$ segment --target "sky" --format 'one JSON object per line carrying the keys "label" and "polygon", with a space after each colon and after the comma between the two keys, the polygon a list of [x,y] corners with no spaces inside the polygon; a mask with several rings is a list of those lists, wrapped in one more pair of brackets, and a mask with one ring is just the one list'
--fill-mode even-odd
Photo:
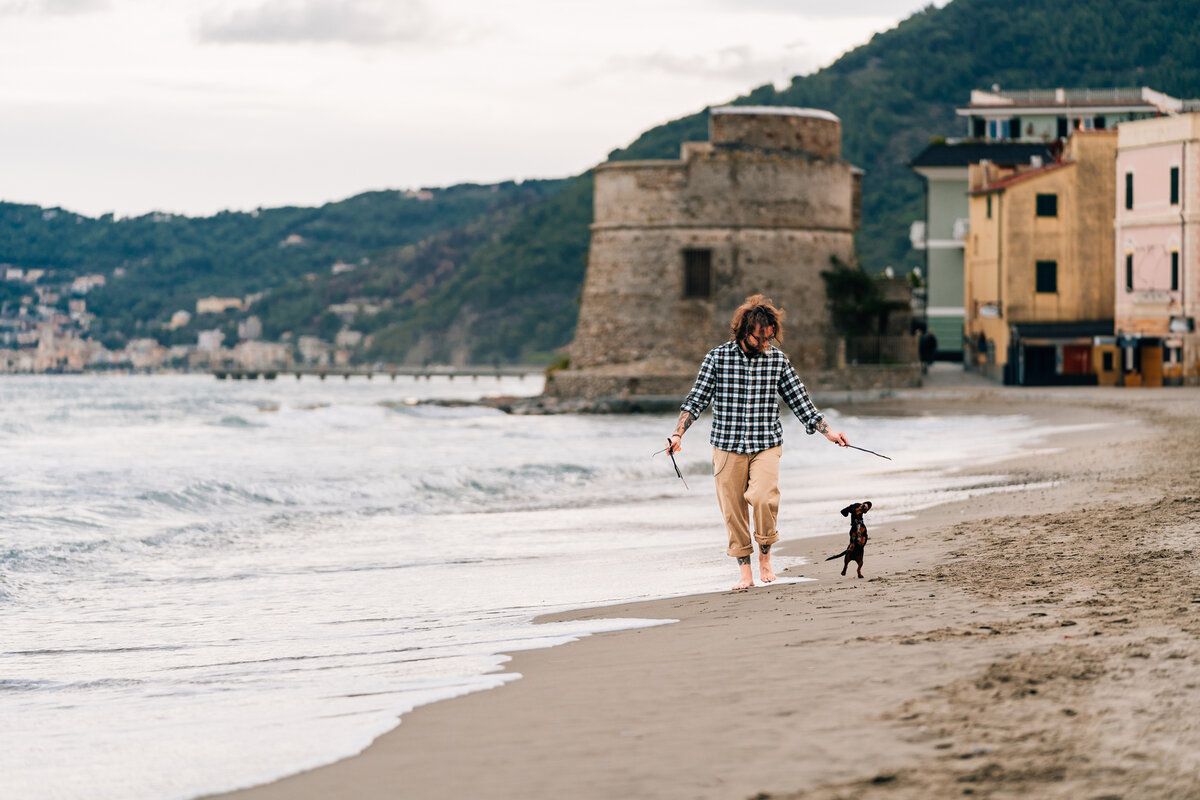
{"label": "sky", "polygon": [[195,216],[281,205],[316,206],[367,191],[562,177],[581,173],[656,125],[732,99],[768,82],[785,87],[793,75],[812,73],[928,4],[927,0],[298,0],[0,0],[0,200],[63,208],[90,216],[137,216],[155,211]]}

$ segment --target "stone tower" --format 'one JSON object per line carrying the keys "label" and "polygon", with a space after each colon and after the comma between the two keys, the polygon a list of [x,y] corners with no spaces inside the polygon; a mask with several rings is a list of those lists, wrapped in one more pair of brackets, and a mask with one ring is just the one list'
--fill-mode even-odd
{"label": "stone tower", "polygon": [[553,374],[547,393],[565,397],[674,394],[686,392],[706,351],[729,338],[728,324],[734,310],[750,294],[763,293],[787,311],[783,349],[801,373],[830,367],[830,330],[822,272],[835,256],[848,264],[854,261],[853,235],[859,226],[861,171],[841,159],[840,120],[830,112],[802,108],[733,106],[710,109],[710,141],[684,143],[680,160],[606,162],[595,169],[594,217],[588,263],[570,369]]}

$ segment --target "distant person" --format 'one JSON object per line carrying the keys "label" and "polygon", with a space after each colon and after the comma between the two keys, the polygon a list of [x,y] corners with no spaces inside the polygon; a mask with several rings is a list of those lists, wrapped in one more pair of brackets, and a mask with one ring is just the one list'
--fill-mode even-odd
{"label": "distant person", "polygon": [[845,434],[832,430],[811,401],[804,386],[785,354],[770,344],[771,339],[781,343],[783,313],[761,295],[753,295],[735,311],[731,324],[731,340],[711,350],[704,359],[694,386],[683,403],[676,430],[668,439],[669,452],[680,452],[682,436],[712,401],[713,417],[710,439],[717,499],[728,529],[728,555],[737,559],[741,578],[734,591],[754,586],[751,564],[753,549],[750,527],[750,510],[754,519],[753,539],[758,543],[760,575],[765,584],[776,579],[770,563],[770,548],[779,538],[776,526],[780,494],[778,488],[779,465],[782,448],[782,428],[777,397],[781,396],[809,433],[819,432],[838,446],[849,446]]}
{"label": "distant person", "polygon": [[921,336],[919,342],[919,355],[922,366],[922,373],[926,372],[928,368],[934,361],[936,357],[938,345],[938,341],[935,333],[930,330],[926,330]]}

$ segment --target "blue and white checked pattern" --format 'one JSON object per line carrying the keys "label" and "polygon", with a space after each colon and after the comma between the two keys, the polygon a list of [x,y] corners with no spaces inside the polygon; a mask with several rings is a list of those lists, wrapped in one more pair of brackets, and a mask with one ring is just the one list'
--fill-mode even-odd
{"label": "blue and white checked pattern", "polygon": [[694,386],[680,408],[696,418],[712,401],[713,409],[710,443],[719,449],[742,454],[756,453],[781,444],[783,438],[777,397],[781,396],[811,435],[824,418],[811,401],[803,384],[784,353],[771,346],[765,354],[748,357],[735,341],[730,341],[711,350],[704,359]]}

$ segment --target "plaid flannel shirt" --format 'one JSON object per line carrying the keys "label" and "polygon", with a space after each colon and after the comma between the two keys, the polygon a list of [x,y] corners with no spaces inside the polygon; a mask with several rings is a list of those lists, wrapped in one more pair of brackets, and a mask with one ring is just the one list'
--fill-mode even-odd
{"label": "plaid flannel shirt", "polygon": [[714,411],[709,443],[719,449],[742,454],[756,453],[782,444],[782,427],[779,417],[778,395],[782,397],[810,435],[824,419],[811,401],[803,384],[784,353],[772,346],[763,354],[749,357],[734,340],[712,349],[705,357],[694,385],[681,407],[695,418],[712,402]]}

